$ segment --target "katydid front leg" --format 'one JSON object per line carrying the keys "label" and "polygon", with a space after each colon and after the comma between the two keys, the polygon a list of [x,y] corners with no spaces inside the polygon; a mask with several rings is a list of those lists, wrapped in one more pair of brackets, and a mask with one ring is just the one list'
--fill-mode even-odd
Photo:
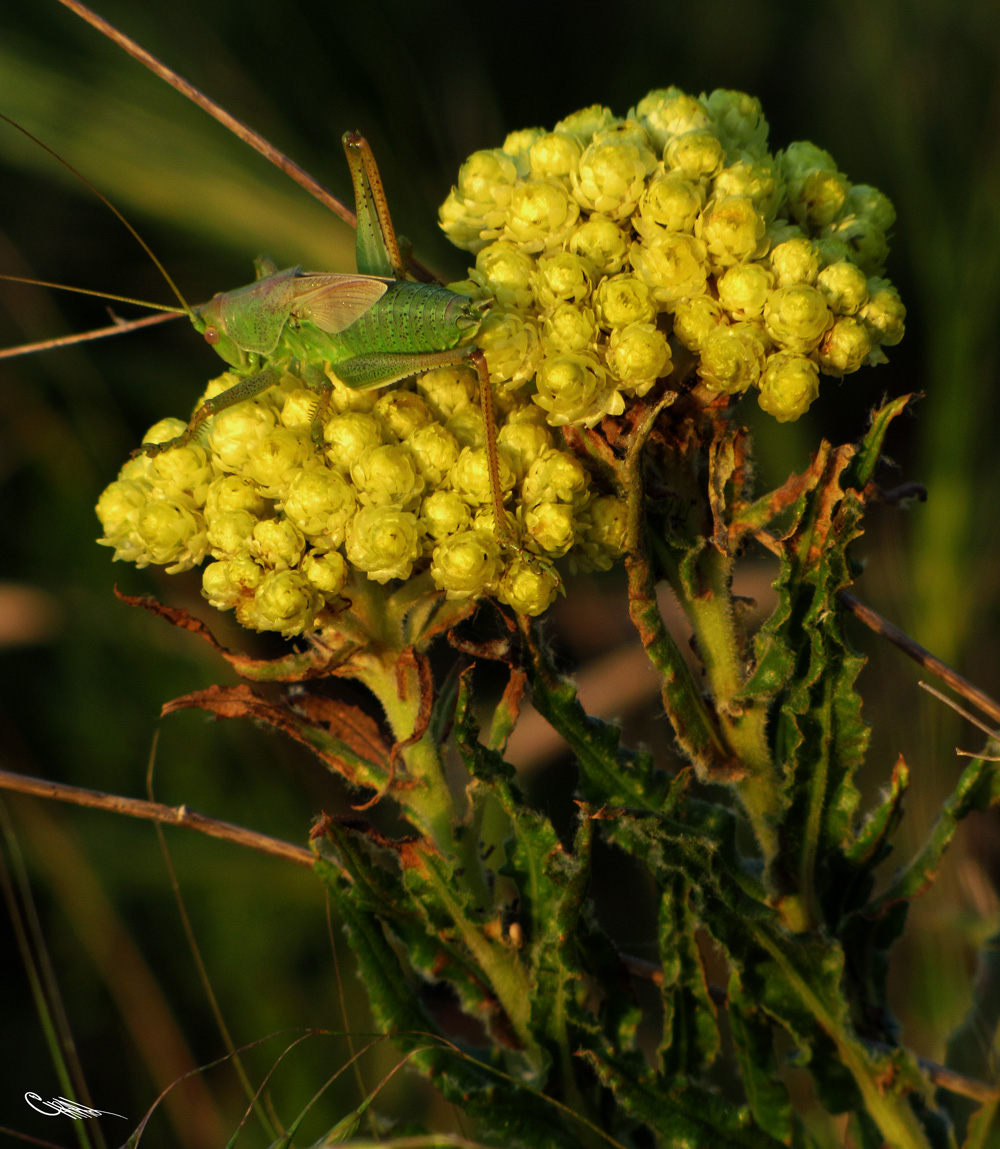
{"label": "katydid front leg", "polygon": [[164,442],[144,444],[132,452],[132,456],[144,455],[154,457],[168,450],[185,446],[193,440],[205,420],[234,405],[252,399],[280,381],[280,373],[273,368],[267,366],[259,372],[243,379],[225,391],[206,401],[196,410],[187,427],[180,435]]}

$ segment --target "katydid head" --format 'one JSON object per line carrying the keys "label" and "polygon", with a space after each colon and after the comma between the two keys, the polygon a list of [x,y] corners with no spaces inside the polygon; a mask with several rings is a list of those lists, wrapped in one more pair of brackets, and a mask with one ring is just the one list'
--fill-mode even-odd
{"label": "katydid head", "polygon": [[205,340],[227,364],[239,370],[244,370],[250,366],[250,360],[248,355],[228,332],[223,309],[224,294],[220,293],[207,303],[193,308],[191,318],[195,330],[202,334]]}

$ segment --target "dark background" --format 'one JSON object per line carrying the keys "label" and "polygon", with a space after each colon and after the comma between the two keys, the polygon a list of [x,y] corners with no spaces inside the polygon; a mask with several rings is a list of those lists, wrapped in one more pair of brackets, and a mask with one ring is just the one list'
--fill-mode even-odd
{"label": "dark background", "polygon": [[[998,695],[996,324],[1000,299],[1000,12],[991,0],[877,0],[799,5],[762,2],[485,5],[207,0],[147,6],[106,0],[100,12],[276,143],[342,197],[350,192],[338,138],[347,127],[363,130],[376,150],[398,228],[432,267],[459,279],[468,263],[436,230],[436,210],[467,153],[596,101],[622,114],[652,87],[739,88],[762,98],[774,149],[804,137],[831,151],[851,179],[884,189],[899,211],[888,270],[909,308],[907,337],[886,366],[832,382],[805,420],[778,428],[749,407],[764,482],[803,465],[820,437],[856,439],[881,396],[925,391],[915,419],[900,420],[888,439],[900,478],[928,484],[926,505],[874,511],[857,553],[868,562],[857,593],[994,695]],[[231,676],[207,647],[113,598],[112,584],[202,612],[197,578],[111,566],[91,508],[148,425],[167,414],[184,415],[220,362],[183,322],[99,344],[0,363],[0,538],[0,754],[5,768],[140,797],[156,731],[157,796],[300,843],[317,810],[343,808],[341,791],[304,757],[267,732],[183,712],[157,723],[163,701]],[[53,0],[0,10],[0,111],[16,119],[83,172],[131,218],[193,302],[250,280],[257,253],[316,269],[350,269],[354,238],[341,223],[205,116]],[[3,800],[26,859],[44,933],[97,1106],[138,1119],[179,1066],[201,1064],[222,1053],[150,825],[12,796]],[[220,1004],[237,1044],[297,1025],[342,1028],[321,891],[308,872],[176,831],[169,838],[185,902]],[[0,270],[170,302],[160,275],[111,212],[43,151],[0,123]],[[977,946],[998,927],[996,822],[984,818],[962,830],[937,887],[912,913],[910,938],[898,949],[891,982],[907,1040],[920,1055],[941,1059],[946,1035],[965,1013]],[[916,687],[918,672],[901,655],[858,629],[856,642],[873,656],[861,680],[874,738],[864,789],[874,797],[901,751],[915,775],[902,856],[919,840],[960,768],[953,747],[977,748],[977,736]],[[69,1123],[30,1114],[22,1094],[65,1092],[51,1066],[10,929],[0,931],[7,969],[0,986],[0,1125],[70,1143]],[[0,345],[7,346],[106,324],[101,302],[0,283]],[[222,1066],[150,1129],[147,1144],[220,1145],[238,1122],[242,1104],[232,1071]],[[348,1056],[343,1040],[317,1036],[296,1049],[276,1073],[273,1095],[286,1122]],[[617,591],[613,578],[572,591],[557,613],[558,639],[582,661],[602,655],[585,637],[594,597]],[[388,1087],[383,1105],[454,1128],[441,1103],[400,1074]],[[312,1114],[314,1136],[341,1117],[359,1088],[348,1073]],[[632,698],[634,732],[660,748],[667,739],[654,697]],[[637,953],[651,941],[638,894],[633,918],[618,889],[619,927]],[[360,987],[347,962],[342,982],[352,1028],[366,1028]],[[532,783],[545,803],[571,774],[536,762]],[[395,1063],[386,1048],[362,1062],[367,1090]],[[276,1037],[254,1055],[255,1081],[284,1043]],[[212,621],[228,645],[247,645],[228,621]],[[611,646],[629,638],[618,622],[603,629]]]}

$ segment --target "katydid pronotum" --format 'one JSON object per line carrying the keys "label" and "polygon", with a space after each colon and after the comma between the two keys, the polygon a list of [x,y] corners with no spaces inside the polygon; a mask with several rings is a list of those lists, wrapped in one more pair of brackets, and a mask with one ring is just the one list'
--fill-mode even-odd
{"label": "katydid pronotum", "polygon": [[[312,431],[319,441],[332,390],[324,362],[344,385],[356,390],[378,389],[440,366],[468,364],[478,377],[483,415],[492,507],[497,540],[504,546],[515,545],[503,506],[491,385],[485,356],[474,341],[489,301],[469,299],[438,284],[410,280],[399,249],[378,170],[370,148],[360,133],[348,132],[342,137],[356,195],[357,273],[314,273],[295,268],[280,270],[266,256],[256,259],[257,281],[217,296],[204,305],[189,307],[169,277],[165,276],[183,306],[159,310],[183,313],[238,376],[238,383],[200,405],[182,434],[161,443],[146,443],[135,452],[154,455],[192,442],[207,417],[261,394],[291,370],[319,394]],[[62,1],[231,128],[329,205],[329,194],[272,147],[172,71],[75,0]],[[80,176],[104,201],[148,249],[132,227],[94,186]],[[130,327],[126,323],[94,335]]]}

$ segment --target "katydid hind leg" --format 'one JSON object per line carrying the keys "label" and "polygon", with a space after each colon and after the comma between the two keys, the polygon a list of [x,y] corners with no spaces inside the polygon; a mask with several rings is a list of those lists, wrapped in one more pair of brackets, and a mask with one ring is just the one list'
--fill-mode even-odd
{"label": "katydid hind leg", "polygon": [[352,389],[366,390],[391,384],[438,367],[468,363],[477,372],[484,425],[492,507],[498,541],[505,547],[515,546],[504,508],[504,498],[501,485],[492,387],[484,353],[477,347],[465,346],[436,352],[379,353],[354,357],[333,366],[339,380]]}
{"label": "katydid hind leg", "polygon": [[357,132],[349,131],[344,134],[342,140],[354,187],[357,219],[356,237],[356,255],[357,269],[360,273],[386,278],[404,279],[406,275],[379,172],[370,147],[365,139]]}
{"label": "katydid hind leg", "polygon": [[251,400],[280,381],[280,373],[273,368],[267,366],[262,371],[242,379],[231,387],[203,403],[195,412],[185,430],[173,439],[158,443],[145,443],[133,452],[133,456],[144,455],[152,457],[169,450],[188,445],[196,438],[206,419],[242,402]]}

